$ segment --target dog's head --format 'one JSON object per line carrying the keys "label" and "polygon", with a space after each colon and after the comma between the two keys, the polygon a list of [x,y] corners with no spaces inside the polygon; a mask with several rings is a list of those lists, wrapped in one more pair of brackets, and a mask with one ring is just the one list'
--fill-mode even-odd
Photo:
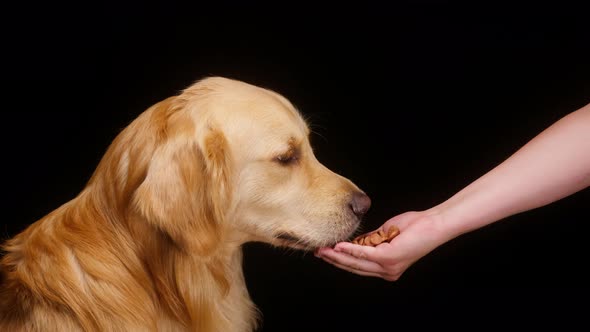
{"label": "dog's head", "polygon": [[197,82],[178,96],[170,98],[152,107],[127,128],[114,143],[117,157],[114,173],[120,186],[131,192],[130,206],[153,225],[168,235],[179,245],[192,245],[195,250],[209,248],[222,241],[240,243],[256,241],[306,250],[333,244],[351,237],[370,206],[370,199],[351,181],[329,170],[316,159],[309,141],[310,132],[306,123],[289,101],[275,92],[238,81],[216,77]]}

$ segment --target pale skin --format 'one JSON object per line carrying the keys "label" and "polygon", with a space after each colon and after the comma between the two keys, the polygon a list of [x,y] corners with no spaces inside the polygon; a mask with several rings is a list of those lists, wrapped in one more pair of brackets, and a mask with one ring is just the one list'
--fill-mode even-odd
{"label": "pale skin", "polygon": [[390,242],[381,244],[375,247],[358,245],[348,242],[337,243],[333,248],[319,248],[315,255],[340,268],[359,275],[377,277],[390,281],[397,281],[411,265],[442,244],[463,234],[485,226],[513,215],[546,205],[573,194],[590,186],[590,103],[564,117],[540,133],[521,148],[516,153],[444,202],[427,210],[407,212],[396,216],[385,222],[380,228],[386,230],[393,224],[400,229],[400,234]]}

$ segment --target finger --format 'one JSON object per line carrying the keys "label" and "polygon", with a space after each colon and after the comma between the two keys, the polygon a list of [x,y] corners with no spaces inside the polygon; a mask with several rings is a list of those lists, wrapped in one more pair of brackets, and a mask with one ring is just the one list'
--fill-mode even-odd
{"label": "finger", "polygon": [[372,261],[376,261],[378,257],[376,256],[377,251],[376,247],[359,245],[347,242],[341,242],[334,247],[334,251],[342,252],[360,259],[363,259]]}
{"label": "finger", "polygon": [[320,257],[323,259],[327,262],[341,269],[358,275],[374,277],[383,278],[381,274],[374,272],[369,272],[352,268],[348,266],[340,264],[332,260],[328,257],[324,256]]}
{"label": "finger", "polygon": [[334,250],[328,249],[330,250],[322,250],[320,254],[321,258],[327,258],[332,262],[356,271],[361,271],[373,273],[379,273],[383,272],[383,268],[377,263],[367,260],[355,257],[348,254],[344,252],[339,252]]}

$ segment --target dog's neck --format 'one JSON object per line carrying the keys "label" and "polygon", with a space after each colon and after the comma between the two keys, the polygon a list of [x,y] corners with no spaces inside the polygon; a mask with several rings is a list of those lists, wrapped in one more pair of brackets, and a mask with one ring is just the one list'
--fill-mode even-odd
{"label": "dog's neck", "polygon": [[[192,252],[176,243],[166,234],[139,220],[131,221],[135,226],[130,227],[134,238],[142,238],[139,253],[151,280],[153,288],[162,307],[169,316],[178,321],[190,326],[198,325],[200,330],[221,330],[225,331],[244,330],[252,330],[256,320],[256,310],[249,297],[242,270],[242,247],[234,243],[220,243],[208,253],[198,252]],[[249,308],[248,312],[234,312],[235,308],[245,308]],[[248,305],[231,305],[236,302],[243,302]],[[243,326],[236,330],[235,325]]]}
{"label": "dog's neck", "polygon": [[[137,257],[141,261],[149,283],[146,287],[150,287],[153,295],[166,316],[166,321],[177,321],[182,325],[194,327],[199,331],[253,331],[258,321],[258,311],[250,299],[242,270],[242,243],[238,237],[232,239],[230,234],[206,250],[198,250],[177,242],[168,234],[146,221],[142,215],[133,209],[118,207],[112,207],[118,211],[121,222],[122,233],[129,233],[134,244]],[[237,312],[236,308],[241,308],[244,312]]]}
{"label": "dog's neck", "polygon": [[[191,252],[175,243],[165,234],[142,220],[139,216],[116,208],[99,206],[106,203],[94,199],[91,191],[84,191],[76,198],[33,225],[21,235],[8,243],[6,256],[3,263],[6,269],[25,271],[29,274],[54,275],[51,280],[62,280],[58,283],[42,285],[43,289],[58,289],[66,283],[80,300],[77,308],[71,309],[78,314],[82,326],[96,330],[108,330],[109,324],[124,326],[126,321],[144,321],[147,329],[162,330],[182,328],[191,330],[250,331],[254,329],[257,319],[256,309],[249,297],[242,270],[242,247],[233,243],[221,243],[208,254]],[[29,288],[31,293],[42,301],[47,300],[42,289],[34,289],[39,285],[27,285],[23,279],[11,274],[8,278]],[[50,247],[53,256],[46,259],[42,257],[44,250],[28,247],[33,243]],[[129,312],[116,312],[112,302],[113,295],[123,302],[121,306],[129,309]],[[57,271],[43,262],[50,262],[55,259],[64,260],[57,265],[70,267]],[[26,252],[36,252],[35,259],[26,256]],[[95,317],[110,317],[111,321],[99,319]],[[110,291],[109,297],[102,293],[106,289]],[[241,312],[235,312],[236,308],[247,308]],[[99,304],[90,308],[89,303]],[[84,222],[92,217],[93,222]],[[231,305],[240,301],[242,305]]]}

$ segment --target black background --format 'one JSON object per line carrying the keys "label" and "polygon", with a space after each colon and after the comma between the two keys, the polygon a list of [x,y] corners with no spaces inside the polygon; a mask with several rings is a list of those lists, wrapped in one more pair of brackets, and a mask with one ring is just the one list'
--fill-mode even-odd
{"label": "black background", "polygon": [[[1,236],[6,239],[79,193],[115,135],[151,104],[177,93],[196,80],[211,75],[227,76],[275,90],[290,99],[310,121],[314,131],[312,140],[318,159],[333,170],[355,181],[374,201],[363,228],[372,229],[400,212],[425,209],[440,203],[509,156],[540,131],[564,115],[590,102],[590,26],[583,6],[568,3],[423,1],[398,1],[388,5],[368,2],[323,4],[239,2],[146,4],[137,2],[3,5],[2,35],[3,185]],[[588,326],[584,316],[589,306],[587,279],[590,192],[586,190],[545,207],[520,214],[450,241],[415,264],[396,283],[353,275],[335,268],[309,254],[278,249],[261,244],[246,244],[244,267],[250,293],[264,315],[262,331],[337,331],[419,329],[426,326],[477,331],[493,327],[522,328]]]}

